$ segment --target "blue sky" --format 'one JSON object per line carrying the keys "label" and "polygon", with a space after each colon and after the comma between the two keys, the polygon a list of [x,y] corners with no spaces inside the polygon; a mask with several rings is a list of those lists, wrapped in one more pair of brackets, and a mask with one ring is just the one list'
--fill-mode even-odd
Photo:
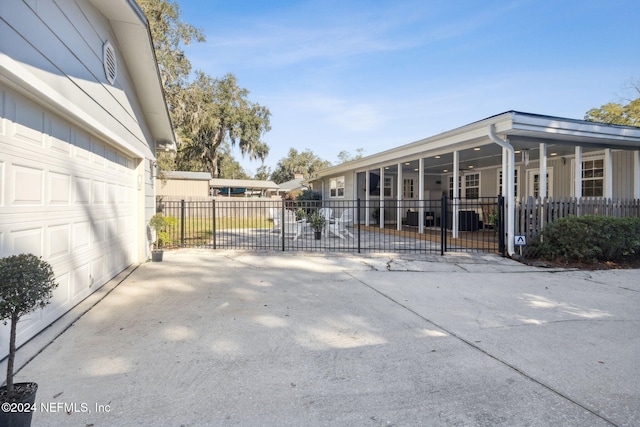
{"label": "blue sky", "polygon": [[[625,87],[640,79],[640,2],[636,0],[472,0],[422,1],[405,0],[319,1],[179,0],[183,20],[203,30],[208,41],[186,47],[186,52],[194,67],[216,78],[230,72],[236,75],[239,85],[250,90],[249,99],[270,108],[272,130],[263,137],[271,150],[265,164],[272,168],[293,148],[312,150],[316,155],[335,164],[340,150],[354,154],[359,147],[368,155],[411,142],[509,110],[581,119],[589,109],[634,94]],[[241,158],[238,149],[233,153],[251,176],[261,163]]]}

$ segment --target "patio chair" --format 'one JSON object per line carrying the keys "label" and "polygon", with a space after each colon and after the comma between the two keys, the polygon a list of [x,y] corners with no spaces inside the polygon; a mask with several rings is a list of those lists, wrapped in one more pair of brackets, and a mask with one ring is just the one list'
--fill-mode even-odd
{"label": "patio chair", "polygon": [[331,208],[321,208],[318,210],[318,214],[324,217],[327,223],[327,225],[332,218],[333,214],[333,209]]}
{"label": "patio chair", "polygon": [[280,230],[281,224],[281,220],[280,215],[281,217],[280,209],[276,208],[269,208],[269,216],[270,218],[273,222],[273,231],[275,232],[279,232]]}
{"label": "patio chair", "polygon": [[342,213],[340,217],[333,220],[327,224],[326,228],[327,232],[332,234],[340,238],[340,239],[344,239],[345,234],[354,239],[354,235],[350,233],[346,226],[353,226],[353,211],[350,209],[345,209]]}
{"label": "patio chair", "polygon": [[280,234],[284,237],[293,235],[293,241],[297,240],[303,233],[306,226],[306,220],[296,220],[295,212],[288,210],[285,213],[284,219],[282,222],[282,227],[284,232]]}
{"label": "patio chair", "polygon": [[317,211],[319,215],[324,217],[326,221],[326,225],[323,231],[323,235],[326,237],[328,233],[328,226],[333,219],[332,220],[333,214],[333,209],[331,208],[321,208]]}

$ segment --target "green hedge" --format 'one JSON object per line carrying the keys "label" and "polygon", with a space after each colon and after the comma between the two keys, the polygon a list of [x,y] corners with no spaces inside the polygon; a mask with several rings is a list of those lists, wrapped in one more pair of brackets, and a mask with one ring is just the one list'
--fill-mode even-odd
{"label": "green hedge", "polygon": [[589,215],[580,217],[572,216],[559,219],[547,225],[541,235],[535,251],[540,258],[565,262],[588,262],[619,261],[626,258],[640,255],[640,218],[621,218]]}

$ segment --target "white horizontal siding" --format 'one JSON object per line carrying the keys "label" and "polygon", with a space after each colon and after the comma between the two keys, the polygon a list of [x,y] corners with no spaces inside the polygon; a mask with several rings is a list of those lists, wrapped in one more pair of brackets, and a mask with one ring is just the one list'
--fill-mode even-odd
{"label": "white horizontal siding", "polygon": [[[48,2],[38,2],[31,6],[25,2],[14,1],[0,5],[0,40],[2,52],[55,92],[118,135],[129,146],[121,147],[137,153],[143,153],[145,157],[153,157],[153,151],[148,141],[149,130],[137,120],[142,116],[140,107],[136,100],[135,92],[124,61],[118,52],[118,48],[107,21],[87,2],[77,2],[69,0],[57,0]],[[102,45],[108,40],[114,44],[118,61],[118,77],[114,85],[107,83],[102,62]]]}

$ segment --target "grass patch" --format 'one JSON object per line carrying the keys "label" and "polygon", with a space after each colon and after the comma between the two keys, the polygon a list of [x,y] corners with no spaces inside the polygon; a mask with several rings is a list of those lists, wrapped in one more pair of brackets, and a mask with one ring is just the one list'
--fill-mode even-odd
{"label": "grass patch", "polygon": [[[212,242],[214,226],[213,218],[184,218],[184,244],[187,246],[195,246],[209,244]],[[226,217],[222,218],[216,218],[215,225],[215,231],[249,229],[271,229],[273,226],[273,221],[263,217],[259,218],[247,218],[239,217],[233,218]],[[182,223],[179,219],[176,224],[168,228],[167,232],[173,242],[174,246],[180,246],[182,239]]]}

